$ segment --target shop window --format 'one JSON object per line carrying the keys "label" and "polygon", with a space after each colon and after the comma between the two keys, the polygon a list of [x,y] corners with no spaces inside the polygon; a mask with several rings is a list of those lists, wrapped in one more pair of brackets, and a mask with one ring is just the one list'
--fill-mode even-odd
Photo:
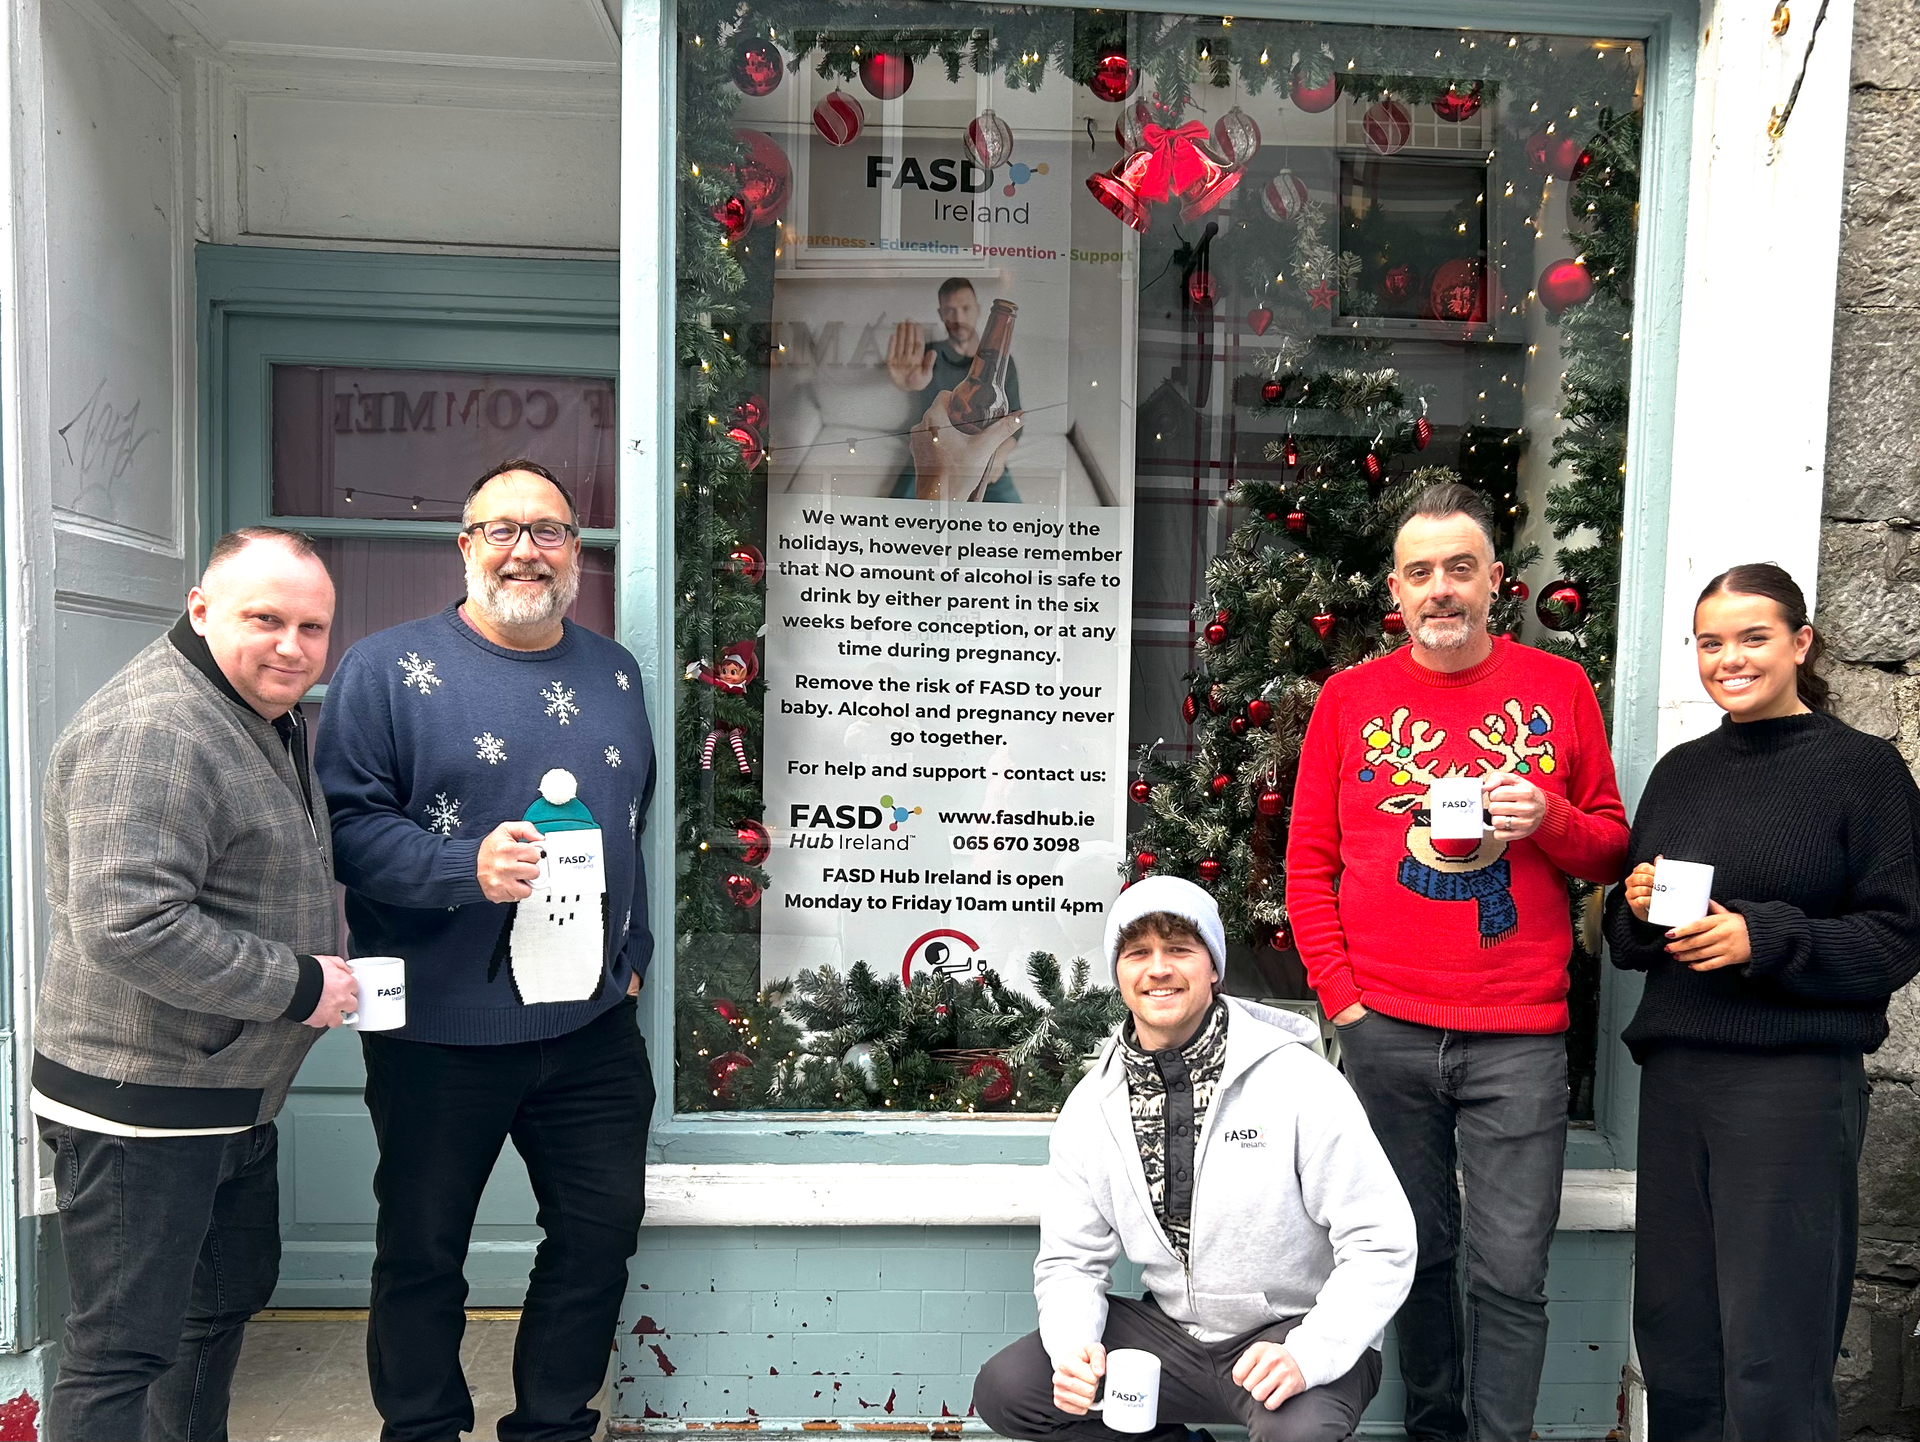
{"label": "shop window", "polygon": [[[1170,871],[1212,886],[1230,925],[1229,990],[1312,1008],[1282,901],[1285,804],[1300,725],[1325,674],[1401,644],[1384,588],[1393,513],[1420,484],[1457,477],[1489,496],[1508,580],[1493,626],[1580,661],[1609,706],[1619,575],[1644,49],[1629,40],[1078,10],[900,4],[882,27],[853,5],[695,2],[679,10],[676,469],[676,1109],[1023,1113],[1055,1108],[1118,1013],[1100,952],[1106,910],[1129,876]],[[1590,897],[1575,894],[1573,1114],[1591,1117],[1599,978]]]}

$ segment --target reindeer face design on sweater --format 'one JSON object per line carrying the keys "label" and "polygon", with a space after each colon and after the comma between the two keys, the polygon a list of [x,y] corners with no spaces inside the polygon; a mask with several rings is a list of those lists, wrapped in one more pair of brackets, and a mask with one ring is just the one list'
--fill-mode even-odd
{"label": "reindeer face design on sweater", "polygon": [[[1489,828],[1472,840],[1439,840],[1432,835],[1426,788],[1443,777],[1473,774],[1467,765],[1449,764],[1441,770],[1434,755],[1445,743],[1448,733],[1412,716],[1404,706],[1388,717],[1376,717],[1365,724],[1360,735],[1366,748],[1356,779],[1366,784],[1382,780],[1392,787],[1418,787],[1386,796],[1376,804],[1380,812],[1410,817],[1397,878],[1402,886],[1432,901],[1475,901],[1481,946],[1494,946],[1516,932],[1519,918],[1511,893],[1511,867],[1506,859],[1507,841]],[[1537,704],[1529,714],[1518,699],[1508,699],[1501,713],[1490,714],[1467,734],[1484,755],[1477,758],[1483,775],[1503,769],[1522,776],[1551,774],[1557,766],[1549,712]]]}

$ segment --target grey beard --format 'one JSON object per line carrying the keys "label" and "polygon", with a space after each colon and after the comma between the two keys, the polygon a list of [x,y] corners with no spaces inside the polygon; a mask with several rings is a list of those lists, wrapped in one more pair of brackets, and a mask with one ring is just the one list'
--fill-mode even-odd
{"label": "grey beard", "polygon": [[542,594],[521,594],[505,585],[497,572],[486,567],[477,556],[469,555],[465,565],[468,604],[474,606],[489,622],[504,627],[526,627],[544,625],[564,615],[575,604],[580,582],[580,573],[577,564],[562,573],[549,566],[553,581]]}
{"label": "grey beard", "polygon": [[1470,644],[1480,628],[1474,625],[1472,616],[1464,616],[1458,630],[1439,631],[1424,619],[1416,625],[1414,633],[1416,639],[1422,647],[1431,650],[1445,650],[1458,649]]}

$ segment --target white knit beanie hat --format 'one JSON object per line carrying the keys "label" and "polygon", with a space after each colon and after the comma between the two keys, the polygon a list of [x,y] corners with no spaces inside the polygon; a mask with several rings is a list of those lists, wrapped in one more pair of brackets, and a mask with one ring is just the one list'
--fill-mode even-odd
{"label": "white knit beanie hat", "polygon": [[1224,983],[1226,969],[1224,927],[1215,901],[1205,890],[1188,880],[1157,874],[1144,879],[1122,891],[1110,910],[1105,932],[1105,950],[1110,976],[1114,975],[1120,934],[1125,927],[1147,914],[1166,912],[1190,922],[1200,935],[1212,959],[1216,983]]}

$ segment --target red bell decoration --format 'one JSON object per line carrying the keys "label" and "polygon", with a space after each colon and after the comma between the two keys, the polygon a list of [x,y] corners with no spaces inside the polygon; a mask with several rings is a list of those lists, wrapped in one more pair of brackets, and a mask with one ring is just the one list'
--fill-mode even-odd
{"label": "red bell decoration", "polygon": [[730,899],[738,906],[744,909],[755,905],[761,897],[761,887],[750,877],[736,873],[727,876],[723,885]]}
{"label": "red bell decoration", "polygon": [[1211,793],[1216,797],[1224,796],[1231,784],[1231,777],[1226,774],[1222,773],[1214,776],[1210,783]]}
{"label": "red bell decoration", "polygon": [[1249,311],[1246,318],[1248,326],[1256,336],[1263,336],[1270,325],[1273,317],[1271,309],[1265,306],[1258,306]]}
{"label": "red bell decoration", "polygon": [[1369,484],[1376,484],[1382,479],[1383,471],[1383,465],[1378,455],[1370,449],[1362,463],[1364,473]]}
{"label": "red bell decoration", "polygon": [[1255,803],[1258,814],[1267,818],[1279,817],[1284,808],[1285,798],[1281,792],[1270,786],[1260,792]]}
{"label": "red bell decoration", "polygon": [[1465,323],[1483,323],[1487,317],[1487,286],[1484,265],[1477,257],[1462,257],[1446,262],[1436,270],[1429,291],[1429,315],[1434,319]]}
{"label": "red bell decoration", "polygon": [[1012,128],[991,109],[983,111],[969,123],[963,142],[967,154],[976,164],[989,171],[996,170],[1010,158],[1014,140]]}
{"label": "red bell decoration", "polygon": [[1523,143],[1529,165],[1539,174],[1556,179],[1571,179],[1582,168],[1580,164],[1583,148],[1580,142],[1570,136],[1541,130]]}
{"label": "red bell decoration", "polygon": [[1450,83],[1447,92],[1432,102],[1432,109],[1441,120],[1457,124],[1472,118],[1481,108],[1481,84],[1476,80],[1463,92],[1456,83]]}
{"label": "red bell decoration", "polygon": [[1248,719],[1253,726],[1264,728],[1270,721],[1273,713],[1271,704],[1263,699],[1257,698],[1249,702],[1247,710]]}
{"label": "red bell decoration", "polygon": [[1403,148],[1411,138],[1411,119],[1405,107],[1397,101],[1389,98],[1378,101],[1368,108],[1363,117],[1362,130],[1369,149],[1382,156],[1393,155]]}
{"label": "red bell decoration", "polygon": [[1210,645],[1217,646],[1223,644],[1228,638],[1228,627],[1217,619],[1205,627],[1203,633],[1206,642]]}
{"label": "red bell decoration", "polygon": [[747,204],[752,226],[763,227],[772,224],[785,209],[791,190],[791,169],[785,152],[771,136],[759,130],[737,128],[733,136],[748,148],[745,158],[732,168],[740,197]]}
{"label": "red bell decoration", "polygon": [[752,224],[752,212],[746,200],[740,195],[734,195],[714,206],[710,213],[729,239],[737,239],[746,233]]}
{"label": "red bell decoration", "polygon": [[735,43],[729,63],[729,74],[733,83],[742,93],[757,98],[769,95],[780,86],[785,70],[785,62],[781,50],[770,40],[760,36],[742,35]]}
{"label": "red bell decoration", "polygon": [[1563,579],[1549,583],[1536,604],[1536,616],[1542,625],[1555,632],[1567,632],[1575,630],[1587,619],[1589,612],[1589,599],[1585,586],[1578,581]]}
{"label": "red bell decoration", "polygon": [[1218,150],[1229,163],[1243,166],[1259,149],[1261,142],[1260,130],[1255,120],[1235,104],[1216,124],[1213,133]]}
{"label": "red bell decoration", "polygon": [[1136,853],[1134,860],[1135,865],[1138,870],[1144,872],[1149,870],[1156,865],[1158,859],[1156,853],[1150,850],[1142,850]]}
{"label": "red bell decoration", "polygon": [[1264,404],[1275,405],[1281,402],[1284,392],[1283,384],[1277,379],[1270,379],[1261,384],[1260,395]]}
{"label": "red bell decoration", "polygon": [[1218,881],[1225,870],[1219,859],[1209,856],[1201,860],[1197,868],[1200,879],[1204,883],[1210,885]]}
{"label": "red bell decoration", "polygon": [[1288,530],[1297,533],[1303,533],[1308,527],[1308,518],[1304,512],[1296,510],[1287,514],[1285,521]]}
{"label": "red bell decoration", "polygon": [[1142,191],[1147,175],[1155,163],[1153,151],[1142,149],[1130,154],[1108,171],[1089,176],[1086,183],[1090,192],[1129,228],[1144,232],[1150,227],[1150,214]]}
{"label": "red bell decoration", "polygon": [[874,97],[883,101],[891,101],[903,95],[911,85],[914,74],[914,61],[900,52],[876,51],[862,57],[859,63],[859,73],[862,84]]}
{"label": "red bell decoration", "polygon": [[1313,82],[1304,65],[1295,65],[1290,78],[1290,95],[1297,108],[1308,113],[1321,113],[1332,107],[1341,92],[1342,82],[1338,72],[1330,72],[1325,79],[1317,83]]}
{"label": "red bell decoration", "polygon": [[1151,784],[1144,779],[1137,779],[1129,785],[1129,796],[1134,803],[1144,805],[1149,801],[1151,793]]}
{"label": "red bell decoration", "polygon": [[1249,724],[1247,717],[1243,715],[1235,715],[1229,722],[1230,733],[1235,736],[1243,735],[1247,731]]}
{"label": "red bell decoration", "polygon": [[1431,441],[1433,433],[1433,427],[1425,415],[1416,418],[1413,424],[1413,433],[1416,449],[1424,450]]}
{"label": "red bell decoration", "polygon": [[815,106],[812,117],[815,130],[831,145],[841,147],[851,144],[862,132],[865,122],[864,110],[857,98],[837,88]]}
{"label": "red bell decoration", "polygon": [[752,1058],[742,1052],[730,1051],[710,1058],[708,1062],[708,1074],[712,1093],[723,1101],[735,1100],[736,1073],[752,1066]]}
{"label": "red bell decoration", "polygon": [[1382,630],[1389,635],[1398,636],[1405,633],[1406,627],[1404,615],[1397,609],[1386,612],[1382,619]]}
{"label": "red bell decoration", "polygon": [[1263,208],[1269,217],[1278,223],[1298,219],[1309,202],[1308,191],[1303,181],[1289,169],[1282,169],[1263,187],[1261,199]]}
{"label": "red bell decoration", "polygon": [[768,404],[764,396],[754,393],[736,403],[733,409],[734,419],[756,428],[762,428],[766,425],[768,416]]}
{"label": "red bell decoration", "polygon": [[1563,259],[1549,264],[1540,274],[1535,290],[1543,305],[1555,316],[1590,298],[1594,288],[1591,276],[1585,264],[1575,259]]}
{"label": "red bell decoration", "polygon": [[742,543],[729,551],[729,565],[738,576],[752,584],[758,584],[765,577],[765,562],[764,555],[758,546],[751,543]]}
{"label": "red bell decoration", "polygon": [[1324,641],[1334,628],[1337,619],[1332,613],[1323,611],[1314,615],[1310,619],[1310,624],[1320,638]]}
{"label": "red bell decoration", "polygon": [[730,999],[721,998],[713,1003],[713,1010],[724,1020],[730,1023],[737,1023],[740,1019],[739,1007]]}
{"label": "red bell decoration", "polygon": [[742,422],[738,422],[726,431],[725,435],[739,447],[743,465],[750,471],[757,467],[764,455],[763,442],[757,429]]}
{"label": "red bell decoration", "polygon": [[768,858],[771,848],[771,837],[766,827],[756,820],[744,819],[736,822],[734,830],[735,837],[742,847],[742,860],[748,865],[759,866]]}
{"label": "red bell decoration", "polygon": [[1087,82],[1088,88],[1095,97],[1103,101],[1118,102],[1128,99],[1137,87],[1140,79],[1139,69],[1122,52],[1109,52],[1098,59]]}
{"label": "red bell decoration", "polygon": [[981,1095],[981,1101],[991,1104],[996,1104],[1007,1101],[1011,1097],[1014,1087],[1014,1078],[1012,1070],[1006,1062],[995,1056],[980,1057],[968,1068],[967,1077],[971,1080],[985,1080]]}
{"label": "red bell decoration", "polygon": [[1184,720],[1190,725],[1196,720],[1198,712],[1198,704],[1195,697],[1190,694],[1184,698],[1182,705],[1182,712]]}

